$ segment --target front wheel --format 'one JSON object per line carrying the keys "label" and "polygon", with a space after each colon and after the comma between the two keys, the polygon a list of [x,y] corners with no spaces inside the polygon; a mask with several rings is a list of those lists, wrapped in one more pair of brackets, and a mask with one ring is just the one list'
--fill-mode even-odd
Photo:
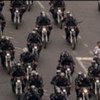
{"label": "front wheel", "polygon": [[71,43],[72,49],[73,50],[75,50],[76,46],[76,42],[75,38],[73,38],[73,42]]}
{"label": "front wheel", "polygon": [[62,29],[62,22],[60,22],[59,25],[60,29]]}
{"label": "front wheel", "polygon": [[17,30],[18,28],[18,24],[17,22],[15,27],[16,27]]}
{"label": "front wheel", "polygon": [[17,100],[21,100],[21,95],[19,93],[17,96]]}

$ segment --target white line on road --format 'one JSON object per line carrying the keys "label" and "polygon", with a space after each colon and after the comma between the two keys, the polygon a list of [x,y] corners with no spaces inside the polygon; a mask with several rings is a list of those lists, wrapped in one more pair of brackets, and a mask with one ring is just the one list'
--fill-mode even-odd
{"label": "white line on road", "polygon": [[88,47],[88,45],[84,43],[83,45],[86,47]]}
{"label": "white line on road", "polygon": [[76,57],[76,59],[81,60],[85,60],[88,61],[86,60],[92,61],[94,59],[91,57]]}
{"label": "white line on road", "polygon": [[[36,1],[42,9],[46,10],[46,9],[43,4],[39,1]],[[47,17],[48,15],[50,18],[50,16],[49,12],[45,12],[47,13]]]}
{"label": "white line on road", "polygon": [[41,8],[45,10],[45,8],[41,2],[40,1],[36,1],[40,6]]}
{"label": "white line on road", "polygon": [[93,53],[90,49],[89,53],[92,55],[93,55]]}
{"label": "white line on road", "polygon": [[23,51],[23,49],[19,47],[15,47],[15,49],[17,49]]}
{"label": "white line on road", "polygon": [[76,58],[81,67],[81,69],[82,67],[86,74],[87,72],[87,70],[81,61],[77,56]]}

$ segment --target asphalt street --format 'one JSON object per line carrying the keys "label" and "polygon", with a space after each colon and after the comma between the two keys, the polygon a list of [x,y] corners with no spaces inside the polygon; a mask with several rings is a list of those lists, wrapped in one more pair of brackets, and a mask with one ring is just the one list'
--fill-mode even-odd
{"label": "asphalt street", "polygon": [[[97,1],[66,1],[66,11],[71,11],[73,15],[79,21],[83,21],[78,26],[80,30],[80,35],[78,39],[78,44],[76,49],[74,52],[71,48],[66,42],[64,38],[64,29],[60,29],[56,26],[54,25],[51,14],[49,12],[49,2],[47,1],[35,1],[33,6],[30,12],[26,12],[23,17],[23,21],[19,27],[19,28],[17,31],[15,28],[12,22],[11,23],[11,18],[9,8],[9,2],[7,1],[5,1],[5,6],[3,10],[3,13],[6,19],[7,24],[4,32],[7,36],[11,37],[11,39],[16,49],[16,60],[20,59],[19,58],[19,56],[22,52],[22,50],[26,45],[26,40],[29,32],[31,32],[35,25],[36,18],[40,13],[43,10],[45,10],[52,21],[53,27],[50,38],[50,42],[49,42],[46,50],[43,49],[40,55],[39,62],[38,71],[40,75],[42,75],[44,81],[44,85],[45,93],[43,97],[43,100],[45,100],[49,99],[49,95],[53,92],[53,86],[51,86],[50,82],[53,76],[55,75],[57,63],[58,61],[59,55],[62,51],[67,50],[73,57],[76,63],[75,69],[75,73],[73,77],[73,83],[71,91],[71,95],[69,98],[69,100],[76,100],[75,97],[74,84],[74,80],[76,76],[79,71],[86,72],[87,69],[89,64],[90,64],[90,60],[87,60],[88,57],[92,57],[92,56],[91,52],[96,44],[97,41],[100,40],[100,12],[98,12],[97,3]],[[0,100],[16,100],[16,98],[14,94],[12,93],[11,88],[10,80],[11,76],[8,75],[5,70],[1,67],[0,68]],[[80,65],[79,61],[75,58],[77,57],[82,57],[80,58],[86,57],[86,59],[81,61],[82,65]],[[91,100],[95,100],[94,98]]]}

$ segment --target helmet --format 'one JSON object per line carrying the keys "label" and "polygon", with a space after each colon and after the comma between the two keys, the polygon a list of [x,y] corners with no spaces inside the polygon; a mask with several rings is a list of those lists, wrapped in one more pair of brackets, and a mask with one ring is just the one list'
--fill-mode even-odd
{"label": "helmet", "polygon": [[28,52],[28,48],[25,47],[23,50],[23,52]]}
{"label": "helmet", "polygon": [[83,73],[82,72],[78,72],[78,75],[82,75]]}
{"label": "helmet", "polygon": [[36,31],[34,30],[31,32],[34,34],[36,34]]}
{"label": "helmet", "polygon": [[78,72],[78,77],[83,77],[83,73],[82,72]]}
{"label": "helmet", "polygon": [[34,30],[38,31],[38,28],[36,27],[35,26]]}
{"label": "helmet", "polygon": [[64,56],[69,56],[69,53],[66,51],[65,51],[61,54]]}
{"label": "helmet", "polygon": [[34,90],[35,89],[35,85],[31,85],[31,89]]}
{"label": "helmet", "polygon": [[70,11],[67,11],[66,16],[70,15]]}
{"label": "helmet", "polygon": [[35,75],[37,73],[34,69],[31,73],[31,75]]}
{"label": "helmet", "polygon": [[43,11],[42,10],[41,15],[45,17],[46,15],[45,11]]}
{"label": "helmet", "polygon": [[57,74],[61,73],[61,70],[57,70],[56,72]]}

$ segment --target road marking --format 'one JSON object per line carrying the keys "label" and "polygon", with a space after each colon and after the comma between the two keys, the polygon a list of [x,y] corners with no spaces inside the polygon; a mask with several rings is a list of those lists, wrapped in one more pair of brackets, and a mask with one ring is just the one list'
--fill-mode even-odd
{"label": "road marking", "polygon": [[85,60],[88,61],[86,60],[91,61],[94,59],[91,57],[75,57],[79,60]]}
{"label": "road marking", "polygon": [[36,1],[40,6],[41,8],[45,10],[45,8],[41,2],[40,1]]}
{"label": "road marking", "polygon": [[[40,1],[36,1],[40,6],[42,9],[46,10],[46,9],[42,3]],[[50,18],[50,16],[49,12],[46,12],[47,16],[49,16]]]}
{"label": "road marking", "polygon": [[85,72],[86,74],[87,72],[87,70],[80,59],[77,57],[76,58],[81,67]]}
{"label": "road marking", "polygon": [[89,53],[92,55],[93,55],[93,53],[90,49]]}
{"label": "road marking", "polygon": [[17,49],[23,51],[23,49],[19,47],[15,47],[15,49]]}
{"label": "road marking", "polygon": [[88,61],[92,61],[94,59],[91,57],[76,57],[76,59],[80,65],[81,67],[81,69],[82,67],[85,72],[86,73],[87,73],[87,69],[85,67],[82,62],[82,60]]}
{"label": "road marking", "polygon": [[88,47],[88,45],[84,43],[83,45],[86,47]]}

